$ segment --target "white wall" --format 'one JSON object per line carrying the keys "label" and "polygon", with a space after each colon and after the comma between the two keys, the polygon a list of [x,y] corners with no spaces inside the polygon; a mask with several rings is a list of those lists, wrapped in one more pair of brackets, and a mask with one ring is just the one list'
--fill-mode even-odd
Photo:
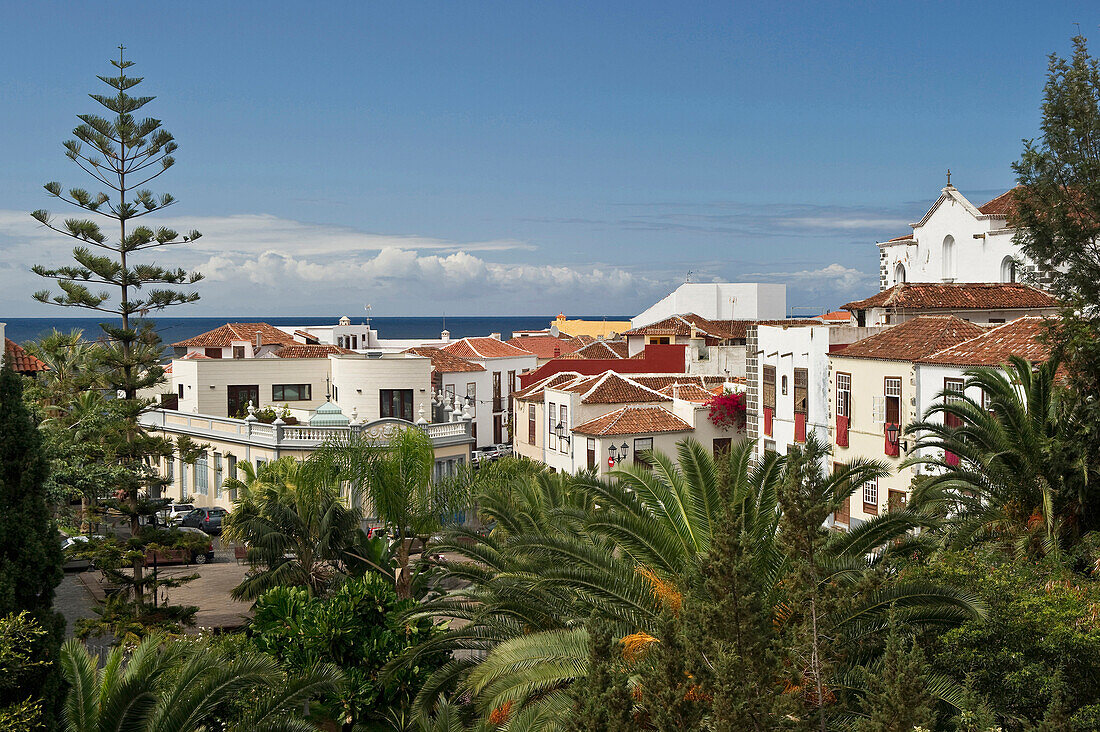
{"label": "white wall", "polygon": [[277,384],[311,384],[311,400],[284,402],[292,408],[312,410],[325,401],[326,378],[330,373],[328,358],[294,359],[261,358],[255,359],[189,360],[179,359],[173,360],[172,379],[172,391],[178,394],[181,383],[184,389],[177,408],[182,412],[204,414],[227,417],[227,385],[258,385],[259,401],[257,407],[285,403],[272,401],[272,385]]}
{"label": "white wall", "polygon": [[420,407],[424,406],[424,418],[431,422],[431,359],[403,354],[378,358],[364,358],[359,356],[337,355],[330,357],[332,385],[336,387],[336,402],[346,416],[350,418],[353,408],[359,421],[373,421],[381,418],[380,407],[380,389],[413,390],[413,421],[418,420]]}
{"label": "white wall", "polygon": [[[807,434],[814,431],[823,442],[829,442],[828,383],[828,355],[832,326],[758,326],[758,369],[755,376],[761,398],[758,420],[758,453],[762,455],[766,441],[775,443],[774,448],[779,454],[786,454],[788,445],[795,442],[794,397],[794,368],[808,369],[807,422]],[[763,366],[776,367],[776,406],[771,437],[764,434],[763,401]],[[787,394],[783,394],[781,385],[785,376],[788,384]]]}
{"label": "white wall", "polygon": [[708,319],[783,319],[786,315],[786,294],[785,285],[756,283],[684,283],[674,291],[631,320],[632,328],[639,328],[676,314],[694,313]]}
{"label": "white wall", "polygon": [[[1013,230],[1005,229],[1004,218],[989,218],[977,212],[976,208],[953,188],[923,225],[914,227],[914,240],[880,244],[880,284],[884,290],[897,283],[896,268],[899,263],[905,267],[906,281],[918,283],[959,282],[1002,282],[1002,263],[1006,256],[1024,259],[1022,252],[1013,242]],[[943,242],[948,235],[954,239],[954,277],[944,277]]]}

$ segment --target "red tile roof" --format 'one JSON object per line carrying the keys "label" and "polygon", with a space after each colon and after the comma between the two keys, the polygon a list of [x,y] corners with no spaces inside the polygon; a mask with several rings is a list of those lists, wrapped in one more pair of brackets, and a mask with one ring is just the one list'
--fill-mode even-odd
{"label": "red tile roof", "polygon": [[432,372],[439,373],[454,373],[486,371],[485,367],[435,347],[416,347],[405,350],[405,353],[410,353],[414,355],[431,358]]}
{"label": "red tile roof", "polygon": [[531,352],[495,338],[487,337],[469,337],[449,344],[441,349],[446,352],[464,358],[480,359],[489,358],[502,358],[526,356],[532,356]]}
{"label": "red tile roof", "polygon": [[665,387],[659,390],[662,394],[677,399],[699,403],[708,403],[716,394],[700,386],[693,384],[681,384],[677,383]]}
{"label": "red tile roof", "polygon": [[298,344],[294,345],[283,346],[272,354],[279,358],[324,358],[331,354],[348,354],[353,353],[353,351],[333,345],[317,344]]}
{"label": "red tile roof", "polygon": [[881,243],[894,243],[906,241],[915,239],[913,232],[908,234],[892,238]]}
{"label": "red tile roof", "polygon": [[969,309],[1010,309],[1053,308],[1059,305],[1057,300],[1041,290],[1019,283],[900,283],[867,299],[847,303],[842,309],[849,311],[879,307],[895,308],[964,310]]}
{"label": "red tile roof", "polygon": [[533,383],[512,394],[513,398],[525,401],[536,401],[542,399],[543,393],[546,388],[554,388],[558,386],[566,384],[578,379],[588,379],[575,372],[558,372]]}
{"label": "red tile roof", "polygon": [[261,345],[293,345],[297,343],[291,335],[266,323],[229,323],[189,339],[171,344],[176,347],[228,347],[234,342],[247,342],[255,344],[257,334],[261,335]]}
{"label": "red tile roof", "polygon": [[837,352],[836,356],[903,361],[913,361],[927,357],[936,352],[978,336],[985,332],[982,327],[953,316],[919,316],[849,345],[842,351]]}
{"label": "red tile roof", "polygon": [[675,374],[673,375],[631,375],[631,380],[653,389],[660,390],[673,384],[693,384],[708,389],[715,387],[720,387],[727,381],[734,381],[738,379],[719,376],[701,375]]}
{"label": "red tile roof", "polygon": [[1014,211],[1016,203],[1014,195],[1016,187],[996,197],[979,207],[978,210],[983,214],[1002,217],[1007,217],[1010,213]]}
{"label": "red tile roof", "polygon": [[851,313],[844,310],[839,310],[837,311],[829,312],[822,316],[822,320],[828,323],[836,322],[837,323],[847,323],[851,321]]}
{"label": "red tile roof", "polygon": [[1033,363],[1045,361],[1049,356],[1049,348],[1037,339],[1044,329],[1044,318],[1029,316],[1019,318],[993,328],[974,338],[936,352],[919,362],[965,366],[999,366],[1006,363],[1010,355],[1017,355]]}
{"label": "red tile roof", "polygon": [[657,406],[629,406],[601,416],[572,428],[572,432],[585,435],[606,436],[633,435],[691,431],[693,427],[667,410]]}
{"label": "red tile roof", "polygon": [[24,348],[10,339],[5,338],[5,360],[10,360],[13,370],[18,373],[27,374],[39,372],[48,370],[47,365],[32,355],[26,352]]}
{"label": "red tile roof", "polygon": [[581,394],[581,404],[611,404],[660,402],[672,400],[667,396],[611,371],[599,375],[555,388]]}
{"label": "red tile roof", "polygon": [[583,344],[572,339],[545,335],[533,335],[514,338],[504,342],[508,344],[526,350],[543,359],[553,358],[573,352]]}
{"label": "red tile roof", "polygon": [[737,340],[746,340],[749,327],[753,325],[770,325],[791,326],[820,325],[821,321],[817,319],[749,320],[740,319],[722,320],[710,320],[692,313],[671,316],[655,323],[625,332],[623,336],[654,335],[690,336],[693,324],[697,333],[705,338],[710,346],[720,341]]}

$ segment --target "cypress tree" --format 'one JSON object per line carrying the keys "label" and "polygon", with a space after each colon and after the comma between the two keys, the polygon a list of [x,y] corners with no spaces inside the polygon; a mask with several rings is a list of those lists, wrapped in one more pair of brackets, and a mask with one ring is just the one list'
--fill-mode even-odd
{"label": "cypress tree", "polygon": [[916,727],[935,729],[934,700],[928,690],[928,667],[923,653],[914,641],[909,647],[896,629],[892,628],[887,640],[885,652],[879,664],[864,672],[867,680],[864,707],[869,716],[855,725],[855,732],[910,732]]}
{"label": "cypress tree", "polygon": [[42,449],[41,435],[22,399],[22,378],[12,370],[9,358],[0,370],[0,519],[0,617],[26,611],[34,622],[46,632],[35,651],[35,658],[50,662],[27,673],[19,685],[0,689],[0,707],[32,697],[42,697],[45,720],[47,724],[55,712],[59,696],[59,671],[57,664],[64,627],[63,618],[52,610],[54,590],[63,578],[60,537],[53,523],[46,498],[47,463]]}
{"label": "cypress tree", "polygon": [[621,647],[614,642],[607,624],[592,617],[588,624],[591,640],[588,672],[584,679],[574,684],[573,693],[576,705],[568,727],[568,732],[628,732],[637,729],[632,712],[633,703],[626,674],[621,659]]}

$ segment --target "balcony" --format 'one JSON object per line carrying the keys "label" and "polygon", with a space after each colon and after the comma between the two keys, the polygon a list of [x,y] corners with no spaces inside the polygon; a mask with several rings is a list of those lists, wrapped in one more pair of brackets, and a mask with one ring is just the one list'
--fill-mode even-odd
{"label": "balcony", "polygon": [[[401,419],[387,418],[363,424],[329,427],[313,427],[306,425],[274,425],[240,419],[194,414],[158,409],[141,415],[140,422],[147,430],[185,434],[199,440],[220,440],[262,447],[293,449],[313,449],[328,441],[346,440],[352,435],[362,435],[384,446],[397,431],[417,426]],[[472,440],[469,420],[428,424],[421,426],[436,447],[467,443]]]}

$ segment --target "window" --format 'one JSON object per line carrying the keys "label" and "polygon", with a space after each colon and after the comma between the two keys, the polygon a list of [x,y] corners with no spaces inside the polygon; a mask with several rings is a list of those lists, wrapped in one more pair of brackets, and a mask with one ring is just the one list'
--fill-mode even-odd
{"label": "window", "polygon": [[900,414],[901,404],[901,379],[897,377],[886,377],[884,381],[885,413],[885,422],[891,424],[900,424],[901,418]]}
{"label": "window", "polygon": [[175,462],[172,457],[168,457],[165,461],[165,473],[166,487],[170,487],[174,485],[174,466]]}
{"label": "window", "polygon": [[233,346],[233,359],[241,359],[245,358],[245,346]]}
{"label": "window", "polygon": [[187,494],[187,489],[188,483],[187,479],[188,465],[181,456],[180,461],[180,479],[181,499],[186,498]]}
{"label": "window", "polygon": [[204,348],[204,354],[207,358],[216,359],[222,359],[222,348]]}
{"label": "window", "polygon": [[587,465],[588,469],[594,469],[596,466],[596,442],[594,438],[587,438],[586,444],[587,452]]}
{"label": "window", "polygon": [[335,384],[331,386],[332,392],[332,401],[338,403],[339,401],[338,388]]}
{"label": "window", "polygon": [[274,384],[272,387],[272,400],[278,402],[309,400],[312,398],[311,393],[311,384]]}
{"label": "window", "polygon": [[793,400],[795,413],[804,415],[808,413],[808,369],[804,368],[795,368],[793,376],[794,386]]}
{"label": "window", "polygon": [[[236,478],[237,459],[235,455],[229,454],[227,457],[227,468],[229,477]],[[234,502],[237,500],[237,493],[235,488],[230,490],[230,500]]]}
{"label": "window", "polygon": [[942,248],[942,277],[944,282],[952,282],[956,279],[955,252],[955,242],[952,236],[948,234],[943,241]]}
{"label": "window", "polygon": [[177,395],[180,400],[184,397],[184,385],[181,383],[177,385]]}
{"label": "window", "polygon": [[380,414],[383,418],[387,417],[403,419],[409,422],[413,421],[413,389],[382,389],[380,393]]}
{"label": "window", "polygon": [[781,376],[781,395],[786,396],[788,393],[788,379],[786,375]]}
{"label": "window", "polygon": [[851,414],[851,375],[846,373],[838,373],[836,377],[836,415],[850,418]]}
{"label": "window", "polygon": [[775,366],[763,366],[763,388],[762,399],[764,408],[774,410],[776,401],[776,373]]}
{"label": "window", "polygon": [[879,488],[877,479],[874,479],[863,485],[863,495],[864,513],[878,514],[878,502]]}
{"label": "window", "polygon": [[502,393],[501,372],[492,372],[492,386],[493,412],[498,412],[502,411],[502,401],[501,403]]}
{"label": "window", "polygon": [[470,413],[472,417],[476,417],[477,399],[476,382],[468,382],[466,390],[466,397],[470,404]]}
{"label": "window", "polygon": [[555,430],[557,414],[556,404],[552,403],[547,403],[548,429],[546,445],[548,450],[554,450],[556,442],[555,435]]}
{"label": "window", "polygon": [[1001,266],[1001,281],[1004,283],[1013,283],[1017,282],[1017,264],[1014,258],[1010,256],[1006,256],[1002,261]]}
{"label": "window", "polygon": [[259,385],[227,385],[227,415],[233,417],[242,417],[246,416],[246,411],[249,401],[255,406],[259,407]]}
{"label": "window", "polygon": [[223,481],[223,456],[219,453],[214,453],[214,479],[215,495],[220,498]]}
{"label": "window", "polygon": [[568,413],[568,409],[567,405],[563,404],[559,406],[559,411],[560,423],[563,425],[562,436],[559,440],[558,448],[560,452],[565,453],[569,452],[567,447],[568,443],[569,428]]}
{"label": "window", "polygon": [[499,444],[503,443],[503,414],[495,414],[493,417],[493,424],[494,436],[493,440],[495,444]]}
{"label": "window", "polygon": [[528,443],[533,446],[536,444],[536,405],[532,402],[528,407]]}
{"label": "window", "polygon": [[647,341],[648,344],[667,345],[671,342],[669,336],[650,336]]}
{"label": "window", "polygon": [[894,280],[895,284],[902,283],[906,282],[906,272],[905,268],[903,264],[899,263],[895,268],[894,276]]}
{"label": "window", "polygon": [[195,483],[197,492],[202,495],[207,495],[209,490],[208,481],[208,466],[206,454],[204,453],[195,461],[195,474],[196,478]]}
{"label": "window", "polygon": [[633,460],[635,464],[648,466],[648,463],[644,462],[645,453],[652,451],[653,447],[653,438],[647,437],[645,438],[635,438],[634,443],[634,447]]}

